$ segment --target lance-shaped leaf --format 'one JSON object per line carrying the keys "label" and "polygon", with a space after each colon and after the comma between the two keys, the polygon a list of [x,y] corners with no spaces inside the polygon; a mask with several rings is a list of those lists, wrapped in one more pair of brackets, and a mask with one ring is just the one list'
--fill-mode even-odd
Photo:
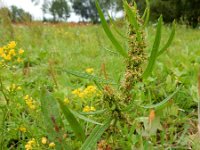
{"label": "lance-shaped leaf", "polygon": [[61,149],[64,147],[69,149],[70,150],[70,148],[65,142],[62,138],[63,132],[62,130],[63,124],[61,117],[60,118],[59,106],[57,102],[51,94],[51,93],[46,90],[47,89],[42,89],[41,94],[41,108],[44,120],[46,127],[46,131],[50,140],[53,141],[55,141],[56,145],[56,149]]}
{"label": "lance-shaped leaf", "polygon": [[139,32],[140,30],[139,25],[137,21],[136,7],[136,3],[134,6],[134,10],[130,7],[126,1],[123,1],[125,11],[128,17],[130,23],[135,29],[138,40],[141,41],[141,33]]}
{"label": "lance-shaped leaf", "polygon": [[79,112],[80,114],[87,115],[98,115],[106,112],[107,110],[105,108],[104,110],[100,110],[92,112]]}
{"label": "lance-shaped leaf", "polygon": [[78,117],[78,118],[83,120],[87,122],[99,125],[103,125],[102,124],[91,119],[86,117],[83,115],[77,112],[70,109],[70,110],[72,113],[73,115],[74,113],[74,116]]}
{"label": "lance-shaped leaf", "polygon": [[83,141],[84,141],[86,137],[84,131],[79,123],[76,119],[73,114],[69,109],[64,103],[64,102],[58,99],[58,101],[60,105],[60,107],[65,117],[70,125],[70,126],[77,137]]}
{"label": "lance-shaped leaf", "polygon": [[162,23],[162,16],[160,16],[157,27],[156,35],[155,39],[151,53],[148,63],[147,67],[142,76],[144,77],[142,78],[147,78],[151,73],[155,64],[156,59],[158,54],[159,47],[161,39],[161,35]]}
{"label": "lance-shaped leaf", "polygon": [[120,54],[125,57],[129,56],[128,55],[126,50],[124,49],[123,48],[114,36],[109,27],[107,23],[103,13],[100,7],[98,2],[96,1],[95,0],[96,7],[98,11],[101,21],[101,23],[106,34],[112,43],[114,45],[116,49],[119,53]]}
{"label": "lance-shaped leaf", "polygon": [[147,13],[144,21],[144,25],[142,26],[146,27],[149,21],[150,12],[150,8],[147,8]]}
{"label": "lance-shaped leaf", "polygon": [[178,88],[170,95],[162,101],[160,103],[152,105],[146,106],[140,106],[147,109],[158,109],[168,102],[170,100],[171,100],[174,95],[179,91],[181,87]]}
{"label": "lance-shaped leaf", "polygon": [[159,51],[158,56],[159,56],[166,51],[171,44],[174,38],[175,34],[175,22],[174,20],[171,33],[167,42],[161,50]]}
{"label": "lance-shaped leaf", "polygon": [[117,28],[113,20],[107,11],[107,14],[109,18],[110,23],[112,24],[113,28],[114,29],[116,33],[119,33],[117,34],[124,38],[126,39],[130,39],[129,38],[122,34]]}
{"label": "lance-shaped leaf", "polygon": [[93,130],[91,134],[90,135],[83,144],[80,150],[92,150],[97,143],[100,138],[104,132],[109,126],[111,122],[112,118],[108,118],[110,119],[106,120],[102,126],[97,125]]}
{"label": "lance-shaped leaf", "polygon": [[146,8],[142,17],[142,21],[143,19],[144,21],[143,27],[146,27],[148,23],[150,14],[150,5],[148,0],[146,0]]}
{"label": "lance-shaped leaf", "polygon": [[63,70],[67,73],[75,76],[82,78],[90,80],[97,81],[97,82],[107,84],[115,85],[117,84],[113,82],[108,80],[103,79],[94,75],[89,74],[81,72],[69,70]]}

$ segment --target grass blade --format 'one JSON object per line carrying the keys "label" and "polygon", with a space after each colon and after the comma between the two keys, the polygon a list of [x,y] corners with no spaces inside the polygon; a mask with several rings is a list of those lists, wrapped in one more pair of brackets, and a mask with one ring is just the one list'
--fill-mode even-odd
{"label": "grass blade", "polygon": [[155,39],[151,53],[147,67],[142,76],[144,77],[142,78],[147,78],[151,73],[155,64],[156,59],[157,57],[160,44],[161,38],[162,21],[162,16],[160,16],[157,27],[156,35]]}
{"label": "grass blade", "polygon": [[180,89],[182,87],[177,88],[171,95],[170,95],[161,102],[157,104],[146,106],[139,106],[147,109],[151,109],[155,108],[153,109],[158,108],[162,106],[168,102]]}
{"label": "grass blade", "polygon": [[175,34],[175,22],[174,20],[171,33],[167,42],[163,48],[159,51],[158,56],[159,56],[166,51],[171,44],[174,38]]}
{"label": "grass blade", "polygon": [[90,135],[83,144],[81,148],[79,149],[82,150],[91,150],[95,145],[98,141],[104,132],[109,126],[111,122],[112,119],[110,117],[109,119],[105,121],[104,125],[102,126],[97,125],[93,130],[91,134]]}
{"label": "grass blade", "polygon": [[81,114],[77,112],[70,109],[70,110],[74,116],[78,117],[78,118],[83,120],[87,122],[99,125],[104,125],[102,124],[97,122],[89,118],[88,118]]}
{"label": "grass blade", "polygon": [[65,117],[68,121],[70,125],[70,126],[74,132],[76,136],[82,140],[83,141],[84,141],[86,137],[84,131],[81,126],[76,119],[69,109],[66,105],[64,105],[63,101],[59,100],[58,101],[60,105],[60,107]]}
{"label": "grass blade", "polygon": [[96,7],[98,11],[101,21],[101,23],[106,34],[112,43],[115,47],[116,49],[119,53],[120,54],[125,57],[126,57],[128,56],[127,51],[125,51],[117,40],[112,33],[107,23],[103,13],[100,7],[98,2],[96,1],[95,0],[96,6]]}

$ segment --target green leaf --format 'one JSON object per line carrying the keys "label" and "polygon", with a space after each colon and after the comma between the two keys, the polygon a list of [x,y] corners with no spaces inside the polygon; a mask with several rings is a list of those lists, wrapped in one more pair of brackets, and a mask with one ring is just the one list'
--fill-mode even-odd
{"label": "green leaf", "polygon": [[107,11],[107,14],[109,18],[110,23],[112,24],[113,28],[116,32],[117,33],[122,37],[126,39],[130,39],[129,38],[122,34],[117,28],[113,20]]}
{"label": "green leaf", "polygon": [[113,82],[108,80],[105,80],[94,75],[91,75],[89,74],[76,71],[68,70],[63,70],[67,73],[75,76],[82,78],[90,80],[91,80],[95,81],[93,80],[106,84],[116,85],[117,84]]}
{"label": "green leaf", "polygon": [[150,8],[147,8],[147,13],[144,21],[144,25],[142,26],[146,27],[149,21],[150,12]]}
{"label": "green leaf", "polygon": [[101,92],[102,90],[103,92],[103,87],[102,86],[98,81],[94,80],[93,80],[95,84]]}
{"label": "green leaf", "polygon": [[81,126],[72,113],[69,109],[64,103],[63,101],[58,99],[58,101],[60,105],[60,107],[65,117],[68,121],[70,125],[70,126],[74,132],[76,136],[82,140],[83,141],[85,140],[86,136],[85,137],[84,131]]}
{"label": "green leaf", "polygon": [[156,59],[157,57],[160,44],[161,38],[162,21],[162,16],[161,15],[158,21],[157,30],[155,39],[152,49],[151,53],[147,67],[142,76],[144,77],[142,78],[147,78],[151,73],[155,64]]}
{"label": "green leaf", "polygon": [[161,102],[157,104],[146,106],[139,106],[147,109],[154,109],[152,108],[157,109],[161,107],[165,104],[170,100],[171,100],[172,97],[179,91],[181,87],[177,88],[174,92]]}
{"label": "green leaf", "polygon": [[105,108],[104,110],[100,110],[92,112],[80,112],[80,114],[87,115],[96,115],[101,114],[107,111]]}
{"label": "green leaf", "polygon": [[83,144],[80,150],[91,150],[96,144],[104,132],[109,126],[111,122],[112,118],[108,118],[110,119],[106,120],[103,126],[100,126],[98,125],[95,127],[90,135]]}
{"label": "green leaf", "polygon": [[171,44],[174,38],[175,34],[175,22],[174,20],[171,33],[167,42],[163,48],[159,51],[158,56],[159,56],[165,52]]}
{"label": "green leaf", "polygon": [[144,20],[147,13],[147,8],[145,8],[145,10],[141,18],[143,19],[141,20]]}
{"label": "green leaf", "polygon": [[107,23],[103,13],[100,7],[98,2],[96,1],[95,0],[96,7],[98,11],[101,21],[101,23],[106,34],[112,43],[115,47],[116,49],[119,53],[120,54],[125,57],[128,57],[127,51],[123,49],[119,42],[117,40],[112,33]]}
{"label": "green leaf", "polygon": [[141,41],[141,33],[139,32],[140,30],[139,25],[137,21],[136,6],[135,4],[134,7],[135,5],[134,9],[136,10],[132,10],[132,9],[125,0],[124,2],[123,0],[124,8],[128,17],[130,23],[135,29],[137,36],[138,40]]}
{"label": "green leaf", "polygon": [[73,114],[75,116],[87,122],[88,122],[99,125],[104,125],[102,124],[97,122],[89,118],[88,118],[81,114],[77,112],[70,109],[70,110]]}
{"label": "green leaf", "polygon": [[146,27],[149,21],[150,11],[150,5],[148,0],[146,0],[146,13],[145,17],[146,15],[144,22],[144,27]]}
{"label": "green leaf", "polygon": [[59,106],[57,102],[51,94],[51,93],[46,90],[47,89],[42,89],[41,96],[41,109],[43,116],[44,121],[46,126],[46,131],[50,140],[53,141],[55,141],[56,145],[56,149],[63,149],[61,148],[66,147],[70,150],[70,147],[66,144],[62,138],[63,134],[62,128],[63,124],[61,117],[60,118]]}

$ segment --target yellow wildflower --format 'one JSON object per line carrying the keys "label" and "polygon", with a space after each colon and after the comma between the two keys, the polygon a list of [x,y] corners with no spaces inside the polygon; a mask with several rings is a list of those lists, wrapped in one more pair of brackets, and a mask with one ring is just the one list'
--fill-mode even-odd
{"label": "yellow wildflower", "polygon": [[76,89],[72,91],[72,95],[73,94],[81,98],[85,97],[84,96],[84,95],[81,89],[79,88],[80,89]]}
{"label": "yellow wildflower", "polygon": [[25,98],[23,99],[27,100],[29,97],[29,95],[27,95],[23,97]]}
{"label": "yellow wildflower", "polygon": [[32,150],[32,148],[33,150],[32,145],[26,144],[25,147],[26,150]]}
{"label": "yellow wildflower", "polygon": [[47,138],[46,137],[42,137],[41,142],[41,143],[45,145],[46,143],[47,145]]}
{"label": "yellow wildflower", "polygon": [[20,85],[19,87],[18,85],[17,90],[21,90],[22,89]]}
{"label": "yellow wildflower", "polygon": [[30,109],[35,110],[36,108],[34,100],[32,99],[33,98],[28,95],[26,95],[25,97],[24,95],[24,99],[26,103],[26,104]]}
{"label": "yellow wildflower", "polygon": [[32,150],[34,146],[36,143],[35,139],[34,138],[30,140],[26,143],[25,147],[26,149],[27,150]]}
{"label": "yellow wildflower", "polygon": [[94,69],[92,68],[87,68],[85,71],[89,74],[90,74],[94,73]]}
{"label": "yellow wildflower", "polygon": [[19,58],[18,56],[17,61],[19,63],[23,61],[20,57]]}
{"label": "yellow wildflower", "polygon": [[3,52],[1,55],[2,58],[5,58],[6,56],[5,52],[4,54]]}
{"label": "yellow wildflower", "polygon": [[55,148],[55,143],[53,142],[52,141],[49,145],[50,148]]}
{"label": "yellow wildflower", "polygon": [[16,42],[15,41],[11,41],[8,45],[8,48],[11,49],[15,48],[16,46]]}
{"label": "yellow wildflower", "polygon": [[95,107],[90,106],[92,107],[86,106],[83,108],[83,112],[89,112],[97,110],[95,108]]}
{"label": "yellow wildflower", "polygon": [[89,106],[85,106],[83,109],[83,112],[90,112],[90,107]]}
{"label": "yellow wildflower", "polygon": [[72,94],[77,95],[79,95],[81,91],[80,89],[76,89],[72,91]]}
{"label": "yellow wildflower", "polygon": [[68,98],[65,98],[64,101],[65,104],[69,104],[70,102]]}
{"label": "yellow wildflower", "polygon": [[4,49],[0,47],[0,55],[3,54],[4,50]]}
{"label": "yellow wildflower", "polygon": [[95,107],[91,106],[93,107],[90,107],[91,112],[92,111],[96,111]]}
{"label": "yellow wildflower", "polygon": [[34,138],[32,138],[29,142],[28,140],[28,144],[32,145],[35,144],[36,144],[36,142]]}
{"label": "yellow wildflower", "polygon": [[26,99],[26,103],[29,108],[33,110],[37,107],[35,106],[33,100],[32,99],[28,99],[27,101]]}
{"label": "yellow wildflower", "polygon": [[87,86],[87,87],[83,92],[85,96],[90,97],[94,95],[95,93],[96,95],[96,87],[91,85],[89,86]]}
{"label": "yellow wildflower", "polygon": [[10,59],[11,61],[11,55],[6,55],[5,54],[4,59],[9,61]]}
{"label": "yellow wildflower", "polygon": [[15,56],[16,54],[14,49],[12,49],[9,51],[9,55],[11,55]]}
{"label": "yellow wildflower", "polygon": [[19,49],[19,52],[17,53],[22,54],[24,53],[24,50],[23,49]]}
{"label": "yellow wildflower", "polygon": [[24,133],[28,131],[27,130],[25,127],[20,127],[19,130],[20,131]]}

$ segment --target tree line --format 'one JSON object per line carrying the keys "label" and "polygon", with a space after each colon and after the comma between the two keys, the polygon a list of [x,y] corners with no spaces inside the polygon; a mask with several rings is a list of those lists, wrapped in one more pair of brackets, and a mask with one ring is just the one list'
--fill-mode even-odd
{"label": "tree line", "polygon": [[[174,19],[179,22],[183,22],[194,27],[197,27],[200,21],[200,0],[150,0],[151,15],[150,17],[151,21],[156,20],[162,13],[164,22],[169,23],[173,21]],[[87,21],[95,23],[99,23],[99,18],[97,10],[95,6],[95,0],[44,0],[42,8],[43,14],[44,14],[43,18],[44,21],[50,21],[54,22],[65,21],[70,17],[71,12],[73,12],[81,18],[80,22],[81,21]],[[102,9],[105,14],[109,11],[113,12],[113,14],[117,13],[123,9],[123,5],[122,4],[123,0],[99,0]],[[13,5],[9,11],[12,17],[12,22],[18,22],[26,20],[33,20],[30,14],[20,9]],[[137,4],[141,14],[142,14],[146,6],[145,0],[135,0]],[[53,19],[46,18],[45,14],[51,14]],[[132,3],[133,0],[128,0],[129,3]],[[32,0],[34,2],[38,0]]]}
{"label": "tree line", "polygon": [[[160,15],[162,14],[163,16],[164,22],[169,23],[175,20],[182,23],[183,22],[194,27],[197,27],[200,21],[200,0],[149,0],[150,2],[151,14],[150,18],[152,21],[157,20]],[[66,20],[70,17],[70,12],[72,11],[78,15],[82,17],[82,21],[90,21],[94,23],[96,23],[99,21],[99,17],[95,5],[95,0],[56,0],[48,1],[50,0],[45,0],[44,4],[43,5],[43,12],[46,13],[51,13],[53,16],[53,21]],[[99,0],[99,2],[104,13],[109,10],[115,13],[119,11],[123,10],[123,0]],[[144,10],[146,6],[146,0],[135,0],[141,13],[143,13]],[[72,8],[70,9],[69,5],[69,1],[72,5]],[[130,4],[133,0],[127,0]]]}

